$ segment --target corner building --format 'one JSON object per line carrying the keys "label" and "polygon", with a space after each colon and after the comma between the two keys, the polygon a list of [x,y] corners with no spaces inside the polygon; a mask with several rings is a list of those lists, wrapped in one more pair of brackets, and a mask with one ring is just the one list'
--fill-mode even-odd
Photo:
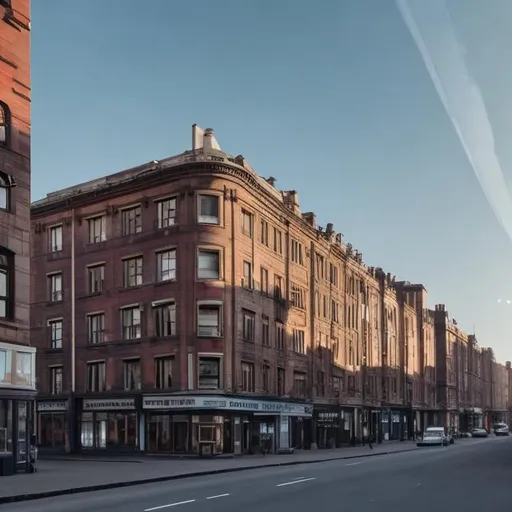
{"label": "corner building", "polygon": [[30,346],[30,151],[30,99],[31,93],[30,70],[30,4],[28,0],[2,0],[0,4],[0,454],[8,452],[13,454],[14,464],[10,467],[16,471],[28,471],[30,467],[27,455],[32,440],[33,408],[36,394],[35,349]]}
{"label": "corner building", "polygon": [[311,431],[312,408],[307,395],[309,383],[308,276],[306,245],[293,240],[304,239],[305,224],[293,209],[293,194],[283,194],[255,173],[241,156],[234,158],[221,152],[211,130],[194,129],[194,150],[52,194],[32,205],[34,275],[40,276],[35,287],[32,322],[34,343],[39,347],[39,394],[37,405],[38,441],[41,449],[141,451],[159,453],[248,453],[261,450],[284,451],[300,444]]}

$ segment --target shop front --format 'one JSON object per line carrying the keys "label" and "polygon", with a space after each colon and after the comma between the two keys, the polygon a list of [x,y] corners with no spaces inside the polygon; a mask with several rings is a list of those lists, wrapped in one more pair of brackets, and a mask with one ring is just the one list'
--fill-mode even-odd
{"label": "shop front", "polygon": [[68,429],[68,420],[67,416],[68,406],[68,399],[60,400],[37,400],[36,406],[37,414],[37,440],[38,446],[41,451],[65,451],[69,448]]}
{"label": "shop front", "polygon": [[34,405],[36,393],[35,378],[35,358],[36,352],[35,348],[17,346],[4,343],[0,343],[0,456],[12,460],[12,471],[31,471],[30,456],[34,426]]}
{"label": "shop front", "polygon": [[290,418],[312,417],[312,407],[304,404],[258,400],[250,398],[200,395],[181,396],[171,395],[153,395],[143,397],[142,407],[145,415],[146,429],[144,450],[150,453],[190,454],[214,455],[229,454],[272,453],[290,448]]}
{"label": "shop front", "polygon": [[120,398],[82,399],[78,414],[79,447],[83,451],[100,451],[107,450],[123,452],[130,452],[139,450],[139,419],[137,399],[133,397]]}
{"label": "shop front", "polygon": [[342,444],[342,419],[341,408],[338,406],[315,406],[313,417],[316,424],[316,441],[318,449],[328,449],[340,447]]}

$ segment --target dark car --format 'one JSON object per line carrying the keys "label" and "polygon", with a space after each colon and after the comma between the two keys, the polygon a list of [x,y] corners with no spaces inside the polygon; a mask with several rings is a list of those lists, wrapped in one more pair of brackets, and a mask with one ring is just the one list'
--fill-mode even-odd
{"label": "dark car", "polygon": [[475,438],[486,438],[488,437],[488,433],[486,429],[482,428],[473,428],[471,432],[472,437]]}

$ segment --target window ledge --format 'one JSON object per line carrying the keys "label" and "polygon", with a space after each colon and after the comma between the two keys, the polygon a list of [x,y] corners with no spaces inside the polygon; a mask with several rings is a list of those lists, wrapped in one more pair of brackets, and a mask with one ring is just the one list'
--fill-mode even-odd
{"label": "window ledge", "polygon": [[65,300],[61,300],[59,301],[48,301],[46,305],[46,307],[51,307],[57,305],[62,305],[64,301]]}
{"label": "window ledge", "polygon": [[5,318],[0,318],[0,327],[7,327],[13,329],[17,329],[21,327],[20,323],[13,319]]}
{"label": "window ledge", "polygon": [[169,279],[171,280],[159,281],[154,282],[154,286],[162,286],[168,284],[176,283],[177,281],[177,279]]}

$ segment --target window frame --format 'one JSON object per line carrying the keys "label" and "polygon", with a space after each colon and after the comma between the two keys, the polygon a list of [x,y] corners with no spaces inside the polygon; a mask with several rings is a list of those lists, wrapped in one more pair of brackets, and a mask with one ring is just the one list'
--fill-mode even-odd
{"label": "window frame", "polygon": [[[216,301],[198,301],[196,308],[196,331],[197,337],[206,338],[223,338],[223,324],[224,306],[222,302]],[[201,309],[210,310],[217,309],[217,320],[218,320],[216,328],[217,329],[216,334],[201,333],[201,328],[210,328],[215,329],[215,326],[203,325],[202,327],[200,324]]]}
{"label": "window frame", "polygon": [[8,249],[0,246],[0,282],[3,275],[5,279],[5,295],[0,295],[0,304],[5,304],[5,315],[2,315],[0,309],[0,318],[9,319],[13,319],[15,311],[15,288],[14,253]]}
{"label": "window frame", "polygon": [[[64,297],[63,288],[63,272],[54,272],[56,273],[49,274],[48,277],[50,284],[50,302],[55,303],[62,302]],[[58,277],[60,281],[60,288],[59,290],[54,286],[57,281]]]}
{"label": "window frame", "polygon": [[[176,281],[177,277],[177,247],[168,247],[170,248],[159,249],[155,251],[157,275],[157,282],[167,282]],[[170,258],[165,261],[174,261],[174,269],[170,268],[164,271],[162,264],[164,260],[163,257],[165,254],[170,255],[174,255],[174,258]],[[168,274],[172,277],[164,278],[164,274]]]}
{"label": "window frame", "polygon": [[[196,196],[196,203],[197,201],[196,210],[197,224],[203,225],[218,226],[222,226],[221,210],[222,212],[221,203],[221,195],[206,191],[203,192],[199,191]],[[200,212],[202,211],[201,204],[201,197],[216,198],[217,204],[217,214],[216,221],[213,222],[214,216],[205,215]],[[208,220],[209,216],[212,220]]]}
{"label": "window frame", "polygon": [[[47,326],[49,331],[50,337],[50,348],[53,350],[63,350],[63,331],[64,325],[63,318],[52,318],[47,320]],[[60,324],[60,338],[54,337],[54,334],[58,333],[59,329],[56,324]]]}
{"label": "window frame", "polygon": [[[137,204],[121,209],[121,236],[132,236],[143,233],[143,209],[141,204]],[[133,218],[131,216],[133,212]]]}
{"label": "window frame", "polygon": [[[54,366],[49,366],[49,394],[53,396],[56,395],[61,395],[63,392],[63,365],[58,365]],[[57,375],[60,375],[60,392],[58,389],[59,386],[57,382]]]}
{"label": "window frame", "polygon": [[[123,288],[133,288],[138,286],[142,286],[143,282],[144,263],[144,259],[142,255],[135,255],[126,257],[122,258],[123,266]],[[135,284],[129,284],[130,272],[130,263],[134,261],[135,268],[135,272],[133,275],[135,278]],[[140,273],[137,272],[139,269],[140,266]],[[140,275],[140,283],[138,278]]]}
{"label": "window frame", "polygon": [[[87,338],[88,344],[93,345],[100,345],[105,343],[105,330],[106,316],[104,312],[95,312],[87,314]],[[93,330],[94,322],[99,319],[101,319],[101,329]],[[96,341],[94,339],[95,336],[92,334],[99,334]]]}
{"label": "window frame", "polygon": [[[197,249],[196,264],[196,278],[199,280],[208,280],[206,281],[216,280],[218,281],[223,279],[222,266],[223,257],[223,253],[221,249],[216,247],[199,246]],[[200,273],[202,270],[200,265],[200,261],[201,253],[217,254],[217,258],[218,268],[216,277],[201,275]]]}
{"label": "window frame", "polygon": [[[120,308],[121,316],[122,339],[125,341],[137,340],[142,338],[143,311],[140,305],[131,305]],[[125,324],[125,319],[127,318],[126,314],[131,314],[130,319],[130,324]],[[138,314],[138,322],[135,321],[137,316],[136,311]]]}
{"label": "window frame", "polygon": [[[2,119],[0,119],[0,128],[4,126],[4,138],[3,142],[0,138],[0,145],[10,150],[11,146],[11,112],[10,108],[7,103],[0,100],[0,110],[3,114],[3,125],[2,123]],[[5,0],[8,1],[10,5],[10,0]],[[11,8],[10,6],[5,8]]]}
{"label": "window frame", "polygon": [[[86,392],[91,392],[93,393],[106,391],[107,385],[107,375],[106,360],[101,360],[99,361],[86,361]],[[99,386],[95,386],[96,382]],[[97,387],[99,389],[92,389]],[[98,375],[94,375],[95,372]]]}
{"label": "window frame", "polygon": [[[63,249],[63,224],[56,224],[48,228],[48,232],[49,252],[54,253],[61,252]],[[60,233],[60,241],[60,245],[56,245],[54,241],[54,233]]]}
{"label": "window frame", "polygon": [[[102,293],[105,287],[105,263],[98,263],[96,264],[91,264],[86,267],[87,275],[87,290],[90,295]],[[94,278],[95,276],[95,271],[100,270],[101,268],[101,279],[97,282],[101,283],[100,289],[93,289],[92,284],[96,282]]]}
{"label": "window frame", "polygon": [[[152,303],[153,313],[153,326],[154,330],[153,335],[159,338],[168,338],[177,336],[177,311],[176,302],[171,299],[164,301],[160,301]],[[163,329],[166,323],[171,325],[169,332],[165,335],[165,329]],[[167,309],[169,314],[170,320],[165,320],[164,316],[165,314],[164,309]],[[159,326],[162,322],[162,332],[159,331]],[[163,318],[159,318],[160,315]],[[174,315],[174,321],[172,318]]]}
{"label": "window frame", "polygon": [[[106,227],[106,223],[107,217],[105,213],[100,214],[89,217],[86,219],[87,223],[88,235],[88,245],[93,245],[107,241]],[[99,221],[100,225],[100,231],[98,236],[96,233],[96,222]]]}
{"label": "window frame", "polygon": [[[157,216],[156,221],[156,229],[165,229],[169,228],[178,224],[177,220],[178,208],[178,200],[177,196],[170,196],[164,198],[158,199],[154,201],[156,208],[156,212]],[[168,208],[164,210],[164,204],[174,202],[174,209]],[[167,215],[169,216],[165,217],[164,215],[165,211],[168,215],[170,212],[174,212],[174,216]],[[166,219],[167,223],[165,221]]]}

